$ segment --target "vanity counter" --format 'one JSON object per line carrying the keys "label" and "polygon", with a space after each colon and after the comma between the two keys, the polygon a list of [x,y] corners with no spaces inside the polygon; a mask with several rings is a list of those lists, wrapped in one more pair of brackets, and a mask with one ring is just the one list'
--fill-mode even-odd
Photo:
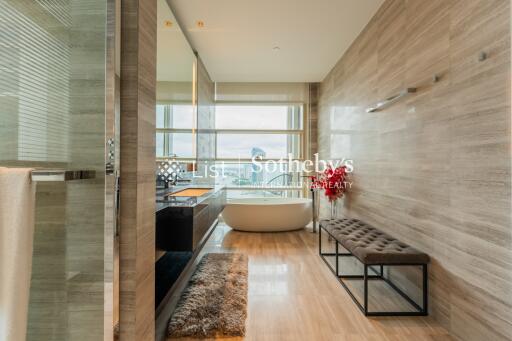
{"label": "vanity counter", "polygon": [[[225,187],[217,185],[213,186],[203,185],[183,185],[181,186],[174,186],[170,188],[157,188],[156,193],[156,213],[165,208],[173,207],[192,208],[206,201],[213,195],[222,191],[225,191]],[[210,189],[208,192],[200,196],[181,196],[171,197],[170,195],[177,193],[188,189]]]}
{"label": "vanity counter", "polygon": [[[168,189],[157,189],[156,217],[156,243],[157,249],[165,251],[195,251],[198,246],[205,239],[216,223],[219,215],[225,207],[226,201],[226,189],[222,186],[201,186],[190,185],[186,186],[178,186]],[[200,196],[186,196],[170,197],[169,194],[174,194],[187,189],[203,189],[210,188],[212,189]]]}

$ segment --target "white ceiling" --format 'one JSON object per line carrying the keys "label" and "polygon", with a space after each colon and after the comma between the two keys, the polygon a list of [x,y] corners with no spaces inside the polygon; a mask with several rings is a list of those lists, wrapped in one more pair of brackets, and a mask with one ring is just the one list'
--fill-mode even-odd
{"label": "white ceiling", "polygon": [[[199,53],[214,81],[223,82],[312,82],[321,81],[335,64],[362,30],[380,6],[384,0],[169,0],[177,18],[183,26],[193,46]],[[199,19],[204,22],[204,28],[197,28],[196,23]],[[280,50],[273,50],[274,46],[279,46]]]}

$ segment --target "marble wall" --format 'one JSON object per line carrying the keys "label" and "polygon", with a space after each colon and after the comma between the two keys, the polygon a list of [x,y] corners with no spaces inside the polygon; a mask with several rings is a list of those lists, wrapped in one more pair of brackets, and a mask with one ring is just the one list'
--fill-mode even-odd
{"label": "marble wall", "polygon": [[[459,340],[509,340],[512,333],[512,252],[511,189],[510,0],[387,0],[321,84],[319,104],[319,150],[322,158],[347,158],[354,159],[353,188],[343,202],[343,215],[359,218],[375,226],[431,255],[430,284],[431,315],[438,320]],[[406,87],[418,87],[416,93],[379,112],[367,113],[364,109]],[[487,53],[487,60],[478,60],[481,52]],[[432,79],[436,73],[441,79],[433,84]]]}
{"label": "marble wall", "polygon": [[318,126],[319,104],[319,95],[320,83],[310,83],[308,87],[309,89],[309,94],[307,103],[308,117],[307,127],[308,131],[308,136],[309,148],[305,156],[307,159],[314,160],[314,154],[318,152]]}
{"label": "marble wall", "polygon": [[106,85],[106,23],[107,15],[105,2],[99,0],[75,1],[70,2],[71,19],[73,24],[70,30],[71,55],[70,78],[70,152],[69,169],[92,169],[96,171],[96,179],[83,182],[69,182],[67,186],[66,211],[66,264],[68,317],[67,324],[67,340],[103,340],[103,335],[105,288],[104,278],[105,250],[105,125],[106,111],[105,107]]}
{"label": "marble wall", "polygon": [[213,130],[215,127],[215,86],[208,73],[202,61],[198,57],[197,78],[197,156],[197,166],[199,178],[195,180],[200,183],[211,184],[215,184],[215,179],[212,175],[209,167],[214,163],[216,154],[215,150],[216,146],[215,134]]}
{"label": "marble wall", "polygon": [[122,50],[121,61],[121,140],[120,257],[120,340],[155,340],[155,312],[154,307],[155,273],[155,167],[156,73],[156,39],[157,5],[156,1],[124,0],[122,4],[121,41]]}

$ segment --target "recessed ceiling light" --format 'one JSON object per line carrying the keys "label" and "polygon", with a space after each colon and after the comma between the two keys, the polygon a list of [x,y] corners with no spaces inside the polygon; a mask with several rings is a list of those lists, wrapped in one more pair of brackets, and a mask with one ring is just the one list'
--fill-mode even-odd
{"label": "recessed ceiling light", "polygon": [[169,20],[165,20],[164,22],[164,26],[167,27],[171,27],[173,26],[173,22]]}
{"label": "recessed ceiling light", "polygon": [[280,47],[278,46],[274,46],[273,49],[275,51],[279,51],[280,49]]}
{"label": "recessed ceiling light", "polygon": [[203,21],[199,20],[197,21],[196,22],[196,27],[198,28],[202,28],[206,25],[205,24]]}

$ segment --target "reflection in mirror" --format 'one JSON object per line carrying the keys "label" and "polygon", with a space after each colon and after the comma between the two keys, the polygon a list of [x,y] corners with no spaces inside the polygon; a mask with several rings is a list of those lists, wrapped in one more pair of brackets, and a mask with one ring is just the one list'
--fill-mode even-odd
{"label": "reflection in mirror", "polygon": [[156,155],[158,159],[164,159],[176,155],[177,159],[195,160],[196,154],[196,132],[197,122],[195,90],[195,79],[196,57],[179,26],[175,17],[165,0],[158,0],[157,26],[157,94],[156,125],[157,129],[156,142]]}

